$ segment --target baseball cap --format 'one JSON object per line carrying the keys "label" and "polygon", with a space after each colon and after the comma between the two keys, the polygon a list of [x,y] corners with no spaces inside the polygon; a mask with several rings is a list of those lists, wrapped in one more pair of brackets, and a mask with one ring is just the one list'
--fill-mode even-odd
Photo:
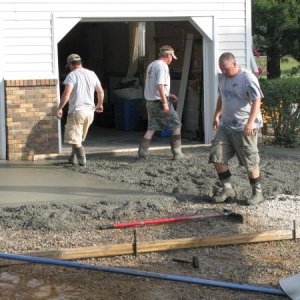
{"label": "baseball cap", "polygon": [[160,52],[161,53],[166,53],[171,54],[174,59],[178,59],[177,58],[175,55],[174,50],[171,46],[167,45],[162,46],[159,50]]}
{"label": "baseball cap", "polygon": [[66,67],[70,64],[74,62],[82,63],[81,62],[81,57],[77,54],[70,54],[67,58],[67,62]]}

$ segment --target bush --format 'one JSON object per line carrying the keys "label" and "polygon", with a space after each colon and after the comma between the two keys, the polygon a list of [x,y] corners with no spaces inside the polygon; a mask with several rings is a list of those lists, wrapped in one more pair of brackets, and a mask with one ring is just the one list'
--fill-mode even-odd
{"label": "bush", "polygon": [[298,142],[300,131],[300,78],[281,78],[277,79],[261,79],[260,81],[261,87],[265,97],[263,103],[262,108],[264,119],[272,128],[274,132],[274,143],[287,146],[294,146]]}

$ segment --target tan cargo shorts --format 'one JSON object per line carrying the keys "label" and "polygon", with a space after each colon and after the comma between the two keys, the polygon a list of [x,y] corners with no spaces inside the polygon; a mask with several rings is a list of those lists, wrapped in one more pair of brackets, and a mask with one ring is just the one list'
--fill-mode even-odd
{"label": "tan cargo shorts", "polygon": [[217,130],[214,140],[213,139],[209,157],[209,163],[219,163],[227,165],[230,159],[236,154],[237,157],[241,166],[245,166],[248,172],[254,171],[259,168],[260,157],[257,145],[258,141],[258,130],[254,130],[254,134],[249,136],[245,136],[243,132],[239,132],[230,130],[220,126]]}
{"label": "tan cargo shorts", "polygon": [[67,122],[65,126],[64,141],[65,143],[74,144],[81,144],[85,139],[88,132],[88,130],[94,118],[94,111],[92,110],[84,110],[80,111],[77,111],[68,115],[67,120]]}

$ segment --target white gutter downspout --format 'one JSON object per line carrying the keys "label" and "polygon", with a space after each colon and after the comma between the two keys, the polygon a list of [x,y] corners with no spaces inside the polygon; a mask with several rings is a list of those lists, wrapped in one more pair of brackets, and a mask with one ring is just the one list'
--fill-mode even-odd
{"label": "white gutter downspout", "polygon": [[[53,68],[54,74],[57,79],[56,95],[57,101],[57,105],[59,105],[60,99],[60,88],[59,75],[58,56],[57,45],[54,27],[55,21],[55,17],[53,13],[51,17],[52,37],[52,49],[53,57],[52,55],[53,63]],[[59,120],[57,120],[58,132],[58,152],[61,153],[62,153],[62,134],[61,121]]]}
{"label": "white gutter downspout", "polygon": [[5,160],[6,158],[6,124],[5,103],[5,95],[4,76],[4,65],[3,44],[3,25],[2,16],[0,16],[0,160]]}
{"label": "white gutter downspout", "polygon": [[[6,158],[6,126],[5,122],[6,118],[5,111],[5,104],[4,79],[2,74],[0,72],[0,160],[5,160]],[[1,54],[0,56],[0,61],[1,59]],[[2,68],[0,64],[0,69]]]}
{"label": "white gutter downspout", "polygon": [[251,68],[250,57],[253,55],[252,50],[253,45],[252,40],[252,13],[251,0],[246,0],[246,42],[246,68],[250,70],[251,70]]}

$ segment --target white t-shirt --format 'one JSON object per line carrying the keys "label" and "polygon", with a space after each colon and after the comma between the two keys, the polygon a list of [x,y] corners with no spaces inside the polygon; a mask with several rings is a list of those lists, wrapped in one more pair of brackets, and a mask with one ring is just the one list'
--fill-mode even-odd
{"label": "white t-shirt", "polygon": [[168,98],[169,97],[170,91],[170,78],[169,69],[168,65],[164,62],[160,60],[156,60],[149,64],[147,68],[145,84],[144,96],[146,100],[160,100],[161,98],[157,89],[157,85],[161,84],[164,85],[165,89],[165,94]]}
{"label": "white t-shirt", "polygon": [[[243,131],[246,124],[249,118],[252,103],[255,99],[264,97],[259,85],[258,79],[251,72],[244,70],[240,70],[238,74],[233,77],[228,78],[224,75],[220,75],[219,80],[219,92],[221,96],[222,100],[222,109],[221,114],[220,125],[233,130],[239,131]],[[263,126],[263,124],[261,112],[259,112],[255,120],[254,124],[254,128],[259,128]]]}
{"label": "white t-shirt", "polygon": [[95,108],[94,96],[95,90],[97,85],[100,85],[100,81],[97,76],[93,71],[83,68],[78,68],[68,74],[66,78],[63,83],[65,85],[72,85],[73,89],[69,101],[69,107],[68,114],[72,113],[76,111],[85,110],[94,110]]}

